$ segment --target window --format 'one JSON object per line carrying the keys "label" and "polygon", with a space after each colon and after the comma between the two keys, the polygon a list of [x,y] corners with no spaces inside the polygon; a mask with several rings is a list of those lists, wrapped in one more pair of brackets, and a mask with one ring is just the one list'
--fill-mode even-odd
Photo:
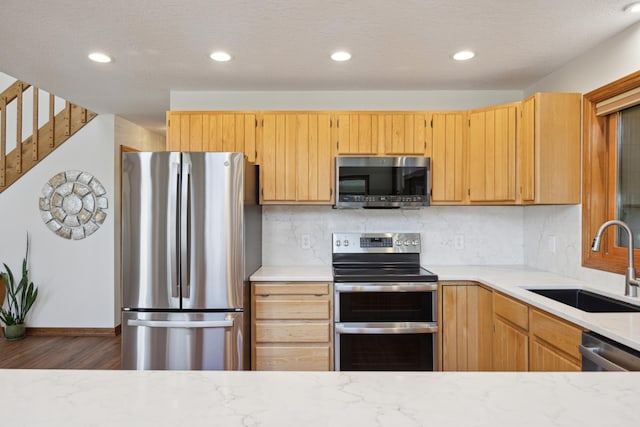
{"label": "window", "polygon": [[[584,266],[623,274],[627,264],[627,237],[616,227],[609,227],[599,253],[591,252],[591,242],[601,224],[609,219],[619,219],[628,223],[634,234],[636,248],[640,247],[640,71],[592,91],[584,96],[583,113],[584,126],[583,139],[583,185],[582,262]],[[640,248],[636,250],[636,261],[640,260]],[[636,267],[640,267],[640,262],[636,262]]]}
{"label": "window", "polygon": [[[640,105],[622,110],[618,114],[618,138],[617,150],[618,154],[617,169],[616,208],[616,217],[629,225],[634,235],[634,248],[640,248]],[[618,229],[616,239],[616,246],[628,247],[628,238],[626,232]]]}

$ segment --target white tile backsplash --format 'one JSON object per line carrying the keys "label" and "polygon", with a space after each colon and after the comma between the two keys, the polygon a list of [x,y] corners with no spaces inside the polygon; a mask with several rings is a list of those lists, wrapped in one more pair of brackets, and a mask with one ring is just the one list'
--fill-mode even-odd
{"label": "white tile backsplash", "polygon": [[[515,206],[436,206],[415,210],[371,210],[357,209],[351,210],[333,209],[328,206],[263,206],[263,265],[281,266],[294,265],[331,265],[331,233],[336,232],[421,232],[422,250],[421,260],[423,265],[513,265],[524,264],[523,216],[524,208]],[[310,249],[302,249],[302,235],[310,235]]]}
{"label": "white tile backsplash", "polygon": [[[559,206],[528,206],[524,208],[524,258],[526,265],[539,269],[590,282],[594,287],[620,294],[624,294],[624,276],[588,268],[582,267],[581,238],[582,205],[561,205]],[[555,245],[550,244],[551,240],[555,241]]]}

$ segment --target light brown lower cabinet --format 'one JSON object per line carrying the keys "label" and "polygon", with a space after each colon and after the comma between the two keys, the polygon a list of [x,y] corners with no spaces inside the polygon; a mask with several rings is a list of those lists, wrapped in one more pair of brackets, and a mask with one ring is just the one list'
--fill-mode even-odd
{"label": "light brown lower cabinet", "polygon": [[272,282],[252,283],[251,346],[252,370],[271,370],[288,371],[292,370],[311,371],[328,371],[333,369],[332,357],[333,335],[332,308],[332,287],[331,283],[298,282],[280,283]]}
{"label": "light brown lower cabinet", "polygon": [[494,315],[493,354],[493,371],[527,371],[529,359],[528,318],[528,306],[525,304],[497,292],[493,292]]}
{"label": "light brown lower cabinet", "polygon": [[473,282],[445,282],[441,287],[441,370],[446,371],[481,371],[485,370],[502,371],[581,371],[581,358],[578,349],[581,339],[582,328],[499,292],[487,289]]}
{"label": "light brown lower cabinet", "polygon": [[441,330],[442,344],[442,371],[490,371],[492,366],[491,359],[492,309],[492,291],[473,283],[463,282],[457,283],[453,282],[441,287],[442,301],[442,326]]}
{"label": "light brown lower cabinet", "polygon": [[530,308],[530,338],[531,342],[530,371],[581,371],[581,357],[578,348],[581,341],[582,329],[574,325],[535,308]]}

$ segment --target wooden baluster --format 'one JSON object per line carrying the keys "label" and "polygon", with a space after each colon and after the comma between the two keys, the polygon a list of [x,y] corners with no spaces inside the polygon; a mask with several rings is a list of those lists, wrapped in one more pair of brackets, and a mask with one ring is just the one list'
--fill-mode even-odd
{"label": "wooden baluster", "polygon": [[65,117],[64,115],[65,123],[65,136],[69,136],[71,132],[71,103],[68,101],[66,101],[65,108]]}
{"label": "wooden baluster", "polygon": [[16,170],[17,174],[22,174],[22,124],[23,90],[23,85],[21,81],[17,87],[17,114],[16,137]]}
{"label": "wooden baluster", "polygon": [[38,127],[38,110],[39,90],[36,86],[32,86],[33,90],[33,111],[32,134],[32,159],[37,162],[39,154],[38,152],[39,148],[38,146],[39,142]]}
{"label": "wooden baluster", "polygon": [[0,166],[0,188],[5,187],[6,183],[6,100],[5,96],[0,99]]}
{"label": "wooden baluster", "polygon": [[52,93],[49,96],[49,147],[54,149],[55,143],[55,97]]}

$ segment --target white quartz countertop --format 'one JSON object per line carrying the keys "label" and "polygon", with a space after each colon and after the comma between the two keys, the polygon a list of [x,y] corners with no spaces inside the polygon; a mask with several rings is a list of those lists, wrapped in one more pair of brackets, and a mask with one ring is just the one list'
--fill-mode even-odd
{"label": "white quartz countertop", "polygon": [[263,266],[250,277],[251,282],[268,281],[333,281],[333,274],[332,267],[328,266]]}
{"label": "white quartz countertop", "polygon": [[[637,305],[640,305],[640,299],[622,296],[600,286],[559,275],[522,266],[430,266],[426,267],[438,275],[440,281],[476,281],[569,321],[640,351],[640,313],[590,313],[579,310],[528,291],[525,287],[546,288],[583,288]],[[332,281],[332,270],[330,266],[296,267],[266,267],[261,268],[251,277],[251,281]]]}
{"label": "white quartz countertop", "polygon": [[302,426],[306,427],[321,426],[479,426],[501,427],[578,426],[636,426],[640,415],[637,404],[640,393],[640,373],[486,373],[288,372],[170,371],[145,371],[0,370],[0,383],[5,391],[0,406],[1,424],[9,426],[157,426]]}

